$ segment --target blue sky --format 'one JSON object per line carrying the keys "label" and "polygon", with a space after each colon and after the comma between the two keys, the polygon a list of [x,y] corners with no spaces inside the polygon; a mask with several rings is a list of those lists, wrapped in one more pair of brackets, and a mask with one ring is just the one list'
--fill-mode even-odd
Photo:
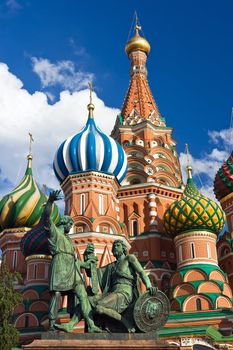
{"label": "blue sky", "polygon": [[[32,131],[35,139],[34,151],[35,165],[35,175],[40,183],[49,182],[49,186],[55,186],[55,182],[46,179],[52,174],[51,164],[56,148],[65,138],[79,130],[86,117],[87,92],[83,90],[88,80],[93,79],[96,95],[96,118],[102,128],[109,133],[113,125],[115,116],[122,104],[129,82],[129,62],[124,52],[124,48],[132,22],[134,12],[136,9],[144,33],[152,48],[148,61],[149,83],[162,115],[166,117],[167,125],[174,127],[174,137],[178,143],[178,151],[183,152],[185,143],[188,142],[196,175],[198,171],[203,184],[203,190],[210,194],[214,174],[231,149],[229,128],[231,109],[233,105],[232,93],[233,71],[233,25],[232,20],[233,0],[172,0],[119,1],[38,0],[1,0],[0,5],[0,63],[0,87],[4,98],[0,96],[0,120],[3,125],[0,135],[0,144],[2,152],[0,163],[0,194],[16,184],[24,169],[28,142],[27,131]],[[14,161],[7,165],[10,157]],[[182,163],[185,157],[181,154]]]}

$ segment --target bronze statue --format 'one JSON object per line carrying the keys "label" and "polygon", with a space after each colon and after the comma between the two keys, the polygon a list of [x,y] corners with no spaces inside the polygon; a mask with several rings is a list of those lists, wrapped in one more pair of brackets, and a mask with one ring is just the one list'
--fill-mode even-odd
{"label": "bronze statue", "polygon": [[60,220],[57,226],[53,223],[50,217],[52,209],[52,205],[54,201],[59,200],[60,191],[52,191],[50,194],[42,215],[43,215],[44,224],[48,234],[48,240],[51,256],[52,254],[52,260],[50,268],[50,277],[49,286],[51,294],[51,298],[49,312],[50,330],[55,330],[56,328],[55,324],[57,318],[61,293],[66,293],[73,292],[80,304],[80,312],[83,318],[85,319],[89,332],[101,332],[101,329],[94,325],[92,310],[80,272],[80,268],[89,268],[92,261],[90,258],[87,262],[82,262],[76,258],[75,250],[71,239],[68,234],[73,224],[72,218],[68,216],[63,216]]}
{"label": "bronze statue", "polygon": [[[162,292],[158,291],[157,288],[152,286],[149,278],[146,274],[135,255],[128,254],[126,244],[121,240],[116,240],[113,245],[112,251],[116,261],[104,267],[97,269],[98,283],[103,294],[98,294],[92,293],[89,299],[95,313],[121,322],[124,326],[127,332],[135,332],[137,327],[138,331],[146,332],[155,330],[166,322],[169,311],[169,304],[167,299]],[[76,307],[76,311],[69,323],[56,326],[60,329],[67,332],[71,332],[76,324],[81,320],[81,309]],[[137,280],[139,276],[148,290],[140,298],[137,286]],[[89,244],[84,255],[86,262],[91,256],[93,264],[93,245]],[[108,326],[104,325],[106,330],[110,331]],[[156,329],[153,325],[157,319]],[[90,273],[89,266],[86,271]],[[143,299],[143,305],[140,303]],[[94,280],[94,285],[97,283]],[[137,323],[136,319],[140,320]]]}
{"label": "bronze statue", "polygon": [[155,294],[157,290],[157,287],[152,287],[150,280],[143,269],[136,256],[132,254],[128,254],[126,244],[121,240],[117,240],[113,243],[112,252],[116,260],[115,262],[97,270],[100,286],[103,294],[93,298],[93,301],[90,299],[96,313],[108,316],[122,322],[130,333],[136,331],[131,325],[128,318],[123,316],[122,313],[127,309],[130,304],[138,298],[139,294],[137,287],[137,277],[139,276],[151,295]]}

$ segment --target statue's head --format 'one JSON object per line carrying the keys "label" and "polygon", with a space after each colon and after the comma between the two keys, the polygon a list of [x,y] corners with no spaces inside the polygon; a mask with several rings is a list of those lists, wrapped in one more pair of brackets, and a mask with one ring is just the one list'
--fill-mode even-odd
{"label": "statue's head", "polygon": [[124,241],[120,240],[115,240],[112,247],[112,252],[115,258],[116,257],[117,257],[123,254],[126,255],[127,255],[128,252],[127,247]]}
{"label": "statue's head", "polygon": [[64,228],[64,233],[67,234],[68,234],[72,226],[74,221],[73,220],[70,216],[66,215],[65,215],[61,217],[58,223],[58,226],[63,226]]}

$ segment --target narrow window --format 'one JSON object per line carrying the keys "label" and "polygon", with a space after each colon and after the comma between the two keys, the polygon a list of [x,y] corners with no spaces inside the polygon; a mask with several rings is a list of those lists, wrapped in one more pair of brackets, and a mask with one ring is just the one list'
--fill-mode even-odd
{"label": "narrow window", "polygon": [[16,269],[17,263],[17,251],[14,251],[13,256],[13,269]]}
{"label": "narrow window", "polygon": [[180,244],[179,249],[179,261],[181,262],[183,260],[182,253],[182,247]]}
{"label": "narrow window", "polygon": [[80,197],[80,215],[84,215],[85,209],[85,194],[81,194]]}
{"label": "narrow window", "polygon": [[33,272],[33,279],[36,279],[37,277],[37,265],[34,265]]}
{"label": "narrow window", "polygon": [[207,243],[207,251],[208,259],[211,259],[211,251],[209,243]]}
{"label": "narrow window", "polygon": [[132,234],[133,236],[137,236],[138,234],[138,221],[137,220],[133,220],[132,223]]}
{"label": "narrow window", "polygon": [[25,317],[25,328],[28,328],[29,326],[29,317],[27,314]]}
{"label": "narrow window", "polygon": [[201,302],[200,298],[197,298],[196,301],[196,307],[197,311],[200,311],[201,309]]}
{"label": "narrow window", "polygon": [[167,275],[166,275],[162,277],[161,285],[161,289],[168,297],[170,293],[170,277]]}
{"label": "narrow window", "polygon": [[195,250],[194,243],[191,243],[191,257],[194,258],[195,258]]}
{"label": "narrow window", "polygon": [[104,214],[104,210],[103,195],[101,194],[99,194],[99,214],[102,215]]}

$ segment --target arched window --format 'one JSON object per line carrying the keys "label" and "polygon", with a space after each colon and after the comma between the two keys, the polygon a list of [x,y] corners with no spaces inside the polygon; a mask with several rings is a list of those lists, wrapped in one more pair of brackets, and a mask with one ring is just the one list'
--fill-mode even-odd
{"label": "arched window", "polygon": [[136,178],[132,179],[134,180],[131,180],[130,184],[132,185],[141,183],[140,179]]}

